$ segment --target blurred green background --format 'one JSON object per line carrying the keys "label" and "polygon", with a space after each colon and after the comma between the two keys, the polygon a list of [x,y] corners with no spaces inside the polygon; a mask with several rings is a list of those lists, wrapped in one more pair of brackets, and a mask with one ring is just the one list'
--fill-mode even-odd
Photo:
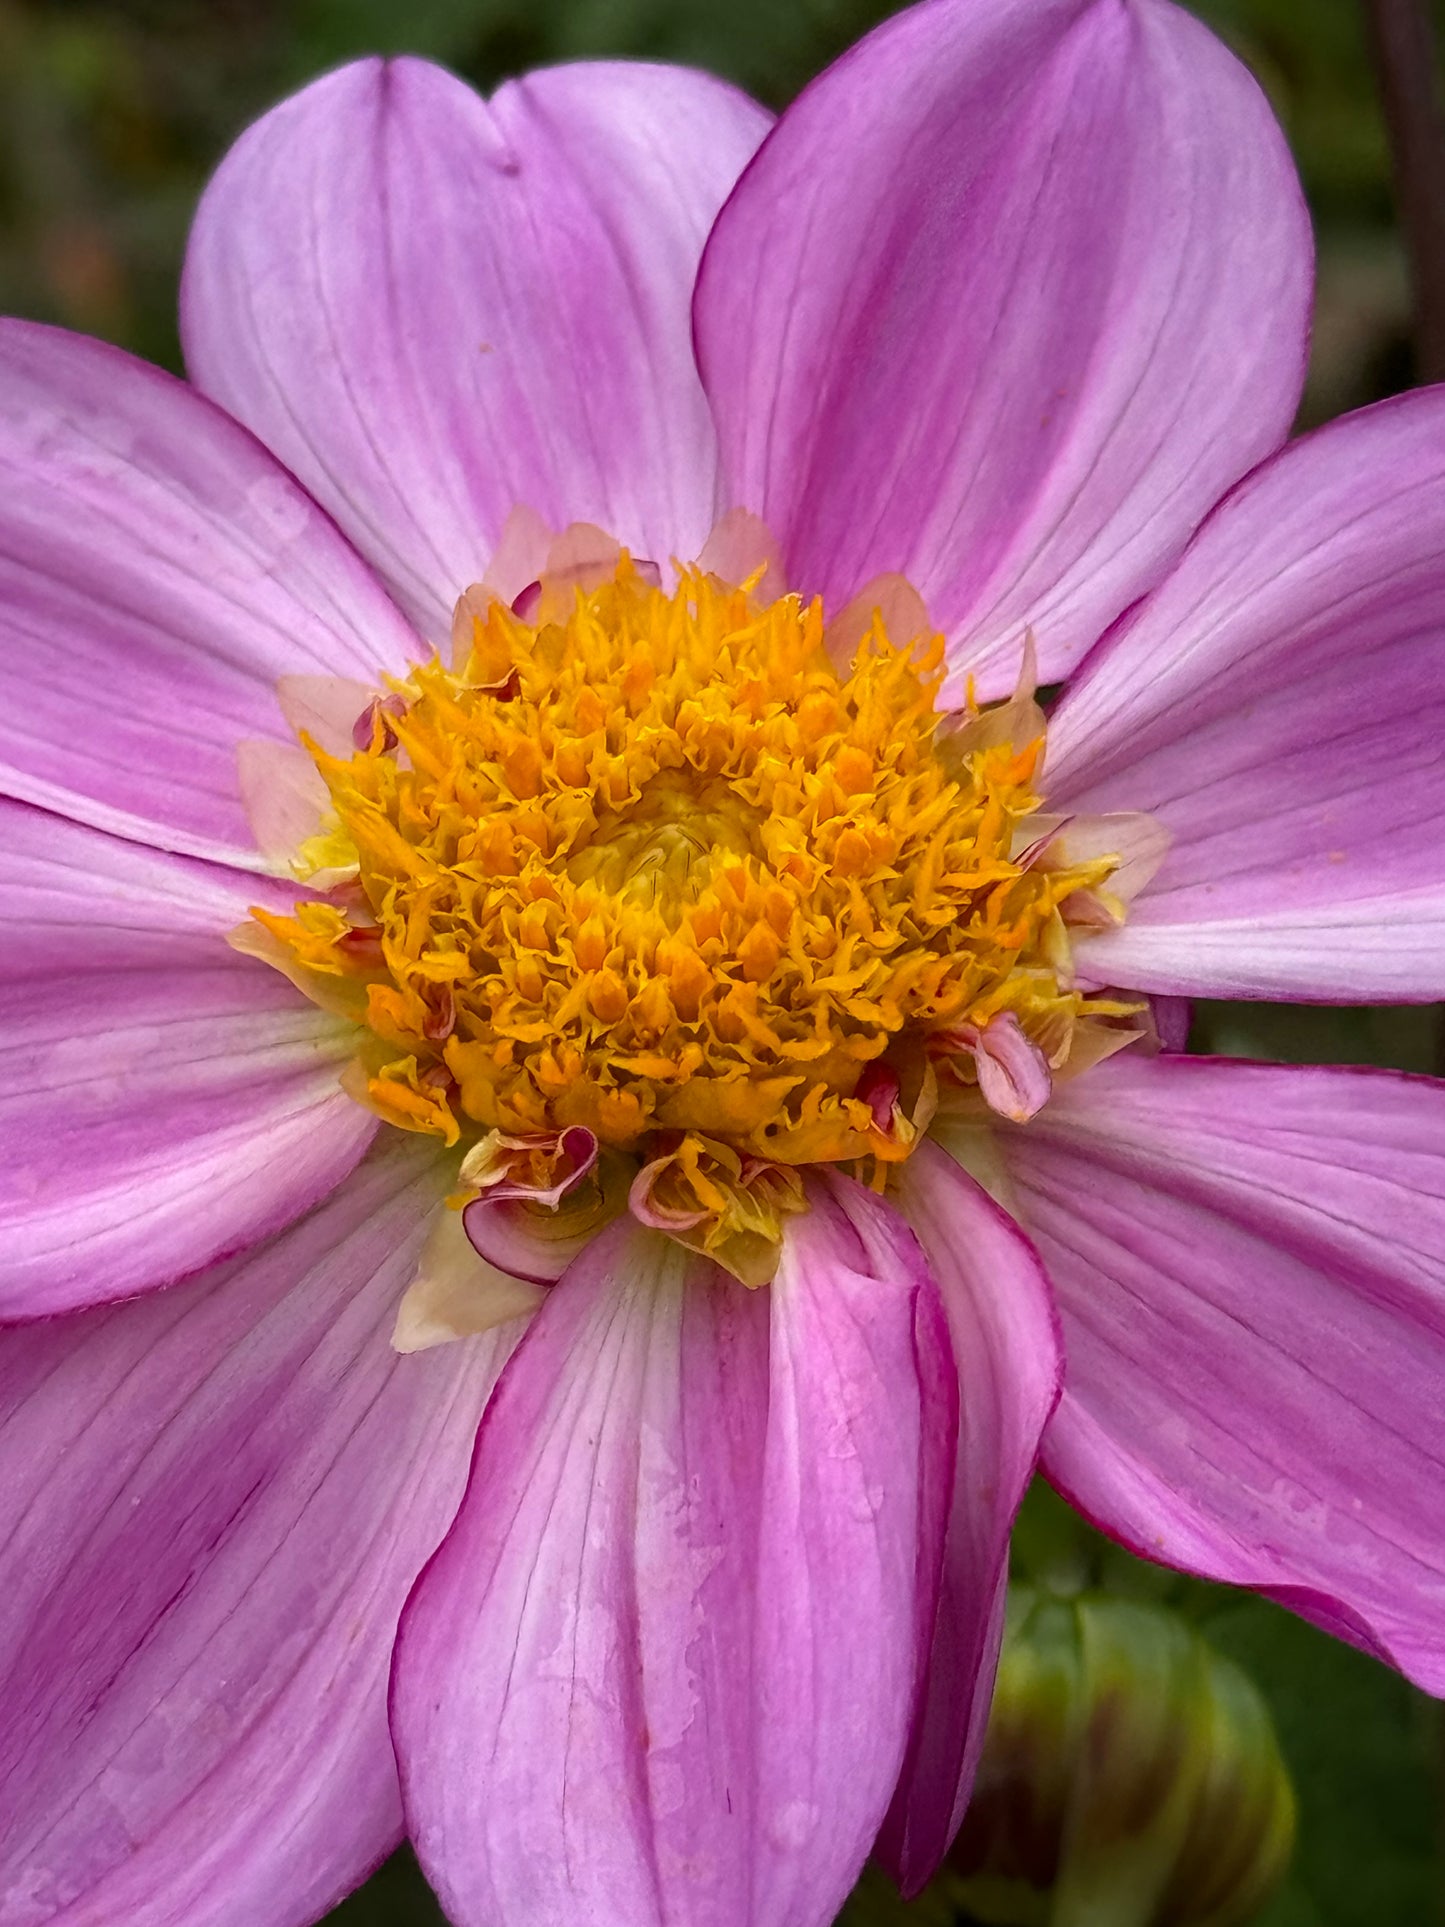
{"label": "blurred green background", "polygon": [[[208,173],[236,132],[279,97],[327,68],[364,52],[412,51],[436,58],[483,87],[535,64],[590,55],[627,55],[694,63],[724,74],[776,107],[891,7],[866,0],[375,0],[0,0],[0,308],[102,335],[174,368],[180,365],[173,306],[189,212]],[[1086,1583],[1174,1603],[1256,1679],[1272,1706],[1300,1798],[1300,1847],[1287,1885],[1261,1918],[1267,1927],[1418,1927],[1445,1922],[1445,1733],[1438,1710],[1380,1667],[1264,1604],[1147,1569],[1100,1542],[1043,1496],[1028,1507],[1015,1550],[1028,1576],[1065,1590]],[[1412,383],[1408,278],[1394,219],[1387,151],[1358,0],[1196,0],[1196,7],[1255,67],[1289,132],[1317,218],[1320,264],[1314,355],[1303,419],[1310,424]],[[1439,1014],[1431,1010],[1321,1011],[1209,1005],[1195,1011],[1194,1048],[1301,1061],[1355,1061],[1437,1072],[1442,1066]],[[400,1855],[332,1917],[334,1927],[420,1927],[441,1918],[409,1860]]]}
{"label": "blurred green background", "polygon": [[[171,366],[178,365],[174,287],[189,214],[203,182],[230,139],[275,100],[327,68],[366,52],[412,51],[440,60],[484,88],[530,66],[573,57],[626,55],[693,63],[724,74],[775,107],[892,7],[871,0],[483,0],[87,0],[0,0],[0,307],[108,336]],[[1199,0],[1196,8],[1248,58],[1274,99],[1301,163],[1321,231],[1321,270],[1316,367],[1306,412],[1315,420],[1410,382],[1407,280],[1393,225],[1386,141],[1371,83],[1359,0]]]}

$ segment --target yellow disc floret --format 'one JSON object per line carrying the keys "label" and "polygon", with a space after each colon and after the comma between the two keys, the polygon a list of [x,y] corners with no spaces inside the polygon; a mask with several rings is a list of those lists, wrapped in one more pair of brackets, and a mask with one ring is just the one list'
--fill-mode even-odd
{"label": "yellow disc floret", "polygon": [[543,1135],[581,1127],[641,1169],[687,1173],[715,1223],[713,1179],[826,1161],[903,1157],[935,1080],[966,1090],[983,1062],[965,1044],[1000,1027],[1055,1065],[1067,1057],[1075,1026],[1115,1007],[1087,1005],[1069,982],[1059,905],[1108,878],[1111,860],[1059,867],[1031,860],[1026,844],[1043,744],[1041,714],[1028,702],[946,718],[935,709],[943,647],[936,635],[891,639],[876,616],[849,665],[830,660],[821,605],[685,571],[672,591],[656,587],[625,558],[601,585],[545,600],[534,621],[479,597],[454,667],[433,658],[365,713],[356,754],[331,756],[307,740],[330,794],[335,820],[305,853],[311,870],[355,877],[287,917],[255,912],[298,982],[360,1022],[358,1092],[388,1121],[465,1145],[491,1132]]}

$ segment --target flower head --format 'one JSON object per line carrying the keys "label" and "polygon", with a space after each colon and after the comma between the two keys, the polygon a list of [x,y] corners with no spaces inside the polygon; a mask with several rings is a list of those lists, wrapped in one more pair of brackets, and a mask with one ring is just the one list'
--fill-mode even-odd
{"label": "flower head", "polygon": [[892,640],[876,608],[849,664],[834,665],[822,605],[686,570],[672,591],[649,583],[624,554],[588,592],[545,571],[533,623],[477,586],[459,603],[454,664],[434,659],[362,710],[340,755],[305,737],[326,786],[326,827],[299,846],[295,869],[332,885],[285,916],[261,906],[233,941],[277,964],[322,1006],[357,1023],[356,1093],[388,1123],[467,1146],[459,1175],[484,1203],[527,1202],[548,1212],[590,1178],[580,1209],[595,1225],[624,1205],[758,1285],[775,1271],[786,1217],[806,1208],[801,1167],[846,1163],[884,1189],[887,1165],[905,1158],[941,1100],[965,1107],[970,1092],[1015,1117],[1037,1106],[1019,1092],[1071,1063],[1091,1030],[1115,1048],[1138,1033],[1106,1026],[1130,1010],[1074,989],[1066,918],[1081,890],[1096,904],[1120,859],[1109,853],[1070,862],[1068,829],[1035,833],[1045,720],[1027,696],[996,709],[940,715],[941,636]]}
{"label": "flower head", "polygon": [[1288,155],[1254,83],[1202,27],[1164,0],[931,0],[885,24],[778,121],[704,76],[638,65],[560,68],[480,99],[422,62],[365,62],[317,82],[243,136],[201,203],[182,290],[189,386],[96,344],[16,323],[0,334],[0,612],[15,680],[0,720],[6,999],[4,1373],[6,1927],[158,1919],[248,1927],[313,1919],[407,1829],[458,1923],[824,1927],[871,1850],[912,1890],[940,1863],[967,1803],[998,1643],[1009,1524],[1035,1464],[1126,1543],[1195,1571],[1256,1586],[1435,1687],[1445,1685],[1445,1496],[1435,1418],[1445,1353],[1445,1102],[1433,1083],[1197,1060],[1171,1047],[1178,998],[1225,994],[1427,999],[1443,990],[1437,714],[1445,681],[1441,396],[1409,396],[1285,448],[1304,356],[1310,242]]}

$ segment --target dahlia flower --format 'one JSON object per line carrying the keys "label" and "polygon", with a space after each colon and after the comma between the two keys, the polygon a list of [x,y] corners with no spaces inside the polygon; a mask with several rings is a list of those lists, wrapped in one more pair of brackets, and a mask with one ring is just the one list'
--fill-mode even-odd
{"label": "dahlia flower", "polygon": [[321,79],[243,135],[201,202],[182,285],[187,384],[101,344],[13,321],[0,334],[5,959],[3,1927],[311,1922],[408,1832],[461,1927],[804,1927],[828,1921],[871,1851],[911,1890],[936,1866],[963,1812],[997,1650],[1010,1520],[1035,1465],[1119,1540],[1156,1559],[1265,1592],[1438,1690],[1445,1686],[1445,1501],[1437,1410],[1445,1358],[1445,1096],[1429,1080],[1191,1059],[1176,1048],[1183,998],[1421,1001],[1445,992],[1441,757],[1445,400],[1416,393],[1285,446],[1305,363],[1311,241],[1288,151],[1253,80],[1201,25],[1163,0],[931,0],[880,27],[779,120],[707,76],[643,64],[558,67],[478,97],[426,63],[367,61]]}

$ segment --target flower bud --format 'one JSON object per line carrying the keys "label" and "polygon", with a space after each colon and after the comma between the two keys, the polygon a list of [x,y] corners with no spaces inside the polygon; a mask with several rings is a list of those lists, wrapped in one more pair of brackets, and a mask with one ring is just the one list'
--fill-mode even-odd
{"label": "flower bud", "polygon": [[1009,1625],[988,1732],[969,1811],[942,1875],[913,1908],[884,1895],[882,1880],[871,1873],[843,1918],[849,1927],[903,1927],[904,1921],[950,1920],[958,1908],[990,1927],[1235,1927],[1252,1919],[1285,1871],[1293,1843],[1295,1801],[1267,1709],[1252,1683],[1175,1614],[1155,1606],[1102,1597],[1062,1600],[1019,1588],[1011,1595]]}
{"label": "flower bud", "polygon": [[1047,1921],[1054,1927],[1228,1927],[1250,1920],[1283,1874],[1293,1845],[1294,1799],[1267,1709],[1252,1683],[1173,1613],[1154,1606],[1103,1597],[1064,1601],[1020,1592],[1011,1602],[1011,1626],[972,1804],[950,1862],[965,1879],[964,1902],[981,1920],[1005,1924]]}

